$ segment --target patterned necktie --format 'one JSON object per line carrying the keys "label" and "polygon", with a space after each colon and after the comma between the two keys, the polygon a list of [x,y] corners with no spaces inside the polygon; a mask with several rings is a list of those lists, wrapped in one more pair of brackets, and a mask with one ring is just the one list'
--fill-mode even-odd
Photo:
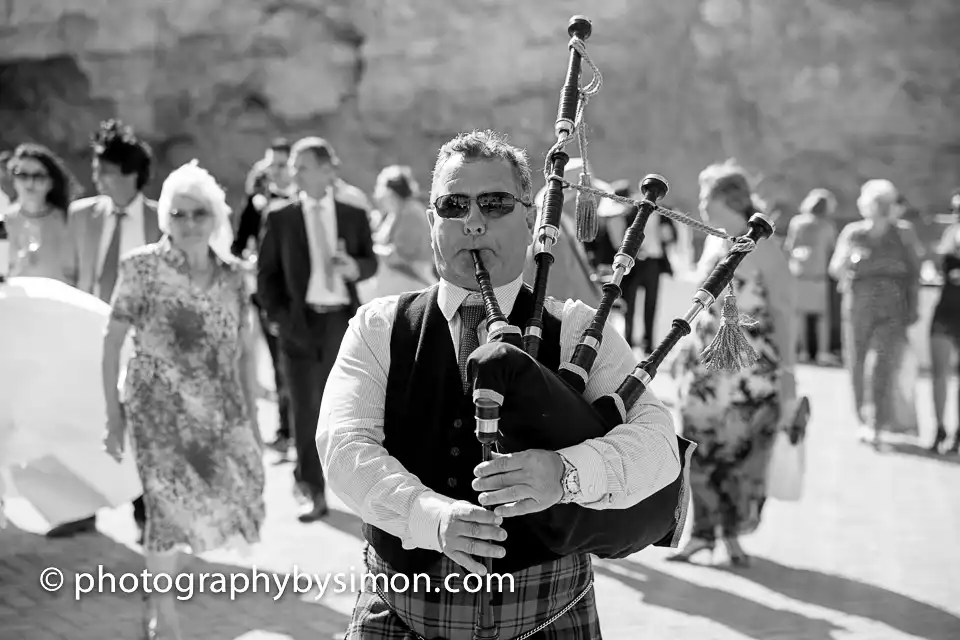
{"label": "patterned necktie", "polygon": [[474,350],[479,347],[479,341],[477,329],[485,314],[485,309],[479,301],[475,301],[468,297],[461,306],[459,310],[461,321],[461,329],[458,352],[458,362],[462,380],[464,393],[468,393],[473,382],[467,379],[467,360]]}
{"label": "patterned necktie", "polygon": [[99,297],[106,302],[110,302],[118,276],[120,252],[120,244],[122,233],[122,223],[126,213],[123,209],[119,209],[114,213],[115,223],[110,243],[104,258],[99,281]]}
{"label": "patterned necktie", "polygon": [[315,248],[317,252],[318,261],[322,270],[325,286],[328,292],[333,292],[335,284],[332,262],[329,247],[326,228],[323,220],[324,206],[322,201],[316,201],[313,206],[312,215],[314,216],[316,237],[315,240]]}

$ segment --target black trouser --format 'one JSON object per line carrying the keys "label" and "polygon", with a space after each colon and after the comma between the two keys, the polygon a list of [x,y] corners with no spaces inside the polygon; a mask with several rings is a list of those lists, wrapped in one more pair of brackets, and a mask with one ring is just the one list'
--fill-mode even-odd
{"label": "black trouser", "polygon": [[625,316],[625,340],[632,346],[637,346],[633,339],[634,320],[637,303],[637,296],[639,288],[644,288],[645,294],[643,315],[644,325],[644,333],[640,346],[647,352],[652,351],[653,333],[656,313],[661,267],[658,260],[650,259],[638,260],[628,275],[622,280],[621,285],[622,296],[626,305]]}
{"label": "black trouser", "polygon": [[280,338],[279,347],[281,364],[289,393],[290,409],[297,456],[294,478],[308,494],[316,497],[324,495],[325,481],[316,444],[316,432],[322,398],[327,379],[337,355],[350,318],[349,311],[345,310],[324,313],[306,312],[309,334],[315,343],[308,347]]}
{"label": "black trouser", "polygon": [[133,502],[134,515],[134,519],[137,524],[142,527],[145,526],[146,518],[145,503],[142,495]]}
{"label": "black trouser", "polygon": [[288,439],[292,436],[290,425],[290,406],[288,389],[285,383],[280,359],[279,344],[279,338],[269,331],[269,322],[265,313],[260,312],[262,332],[270,354],[273,367],[279,414],[279,427],[276,434],[278,438]]}

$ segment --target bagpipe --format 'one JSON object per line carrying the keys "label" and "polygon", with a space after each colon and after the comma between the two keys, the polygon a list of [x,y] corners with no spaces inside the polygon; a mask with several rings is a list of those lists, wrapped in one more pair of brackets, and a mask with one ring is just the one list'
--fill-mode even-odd
{"label": "bagpipe", "polygon": [[[628,412],[646,391],[668,353],[691,329],[691,322],[729,286],[740,262],[760,241],[771,236],[775,228],[768,217],[757,212],[748,221],[749,231],[738,239],[683,214],[657,205],[670,188],[662,175],[648,175],[640,182],[641,200],[633,200],[595,189],[590,184],[583,119],[586,102],[601,89],[602,76],[587,54],[584,44],[593,29],[587,17],[575,16],[569,21],[569,61],[556,121],[556,142],[546,155],[544,174],[548,185],[535,236],[536,275],[533,287],[532,313],[522,334],[520,328],[509,323],[498,304],[491,281],[478,252],[473,252],[476,276],[486,310],[487,342],[472,353],[467,366],[473,385],[477,438],[482,447],[484,462],[492,459],[492,450],[508,454],[536,448],[557,450],[603,436],[628,420]],[[620,281],[633,267],[644,236],[646,222],[654,211],[707,233],[732,241],[733,245],[699,288],[687,313],[673,320],[670,332],[647,358],[640,362],[615,391],[590,403],[582,396],[603,339],[603,330],[613,305],[621,295]],[[602,286],[602,298],[591,323],[584,331],[570,362],[561,364],[556,373],[536,360],[543,338],[546,290],[563,207],[564,187],[577,190],[576,216],[578,241],[591,241],[597,233],[596,195],[639,207],[639,211],[626,233],[614,259],[612,276]],[[531,531],[544,546],[558,555],[591,553],[601,558],[622,558],[649,546],[676,547],[686,518],[689,481],[689,462],[696,444],[677,435],[682,470],[674,482],[634,506],[623,509],[594,510],[574,504],[559,504],[525,517]],[[700,355],[706,367],[732,369],[753,364],[757,357],[739,330],[739,314],[731,288],[724,301],[721,325],[716,340]],[[491,595],[481,593],[474,637],[488,639],[500,637]],[[578,185],[562,178],[569,157],[563,148],[577,137],[583,162]],[[595,74],[588,86],[580,87],[581,67],[585,61]],[[492,559],[484,558],[488,572],[492,569]]]}

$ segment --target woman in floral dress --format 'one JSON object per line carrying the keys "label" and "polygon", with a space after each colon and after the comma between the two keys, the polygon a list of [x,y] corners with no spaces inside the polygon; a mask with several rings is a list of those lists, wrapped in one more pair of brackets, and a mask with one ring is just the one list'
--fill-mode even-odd
{"label": "woman in floral dress", "polygon": [[[176,575],[179,552],[198,554],[214,549],[257,542],[264,518],[262,449],[255,411],[255,366],[250,311],[242,271],[213,251],[216,231],[224,228],[228,212],[223,192],[208,172],[191,163],[173,172],[164,183],[158,204],[159,224],[166,235],[159,242],[134,251],[121,261],[120,277],[112,299],[112,312],[104,347],[104,382],[108,418],[106,444],[109,453],[119,458],[127,430],[144,490],[147,520],[143,543],[148,571]],[[181,638],[175,609],[175,592],[153,595],[147,611],[147,637],[156,637],[158,622],[168,629],[171,638]],[[121,347],[129,330],[134,330],[134,355],[128,366],[122,402],[117,389]]]}
{"label": "woman in floral dress", "polygon": [[[683,344],[676,361],[683,435],[697,443],[691,467],[691,482],[694,525],[691,539],[683,550],[669,558],[674,561],[686,561],[702,550],[713,550],[718,527],[733,565],[747,565],[748,557],[739,545],[739,536],[756,530],[766,495],[765,479],[774,437],[792,415],[796,394],[793,372],[795,355],[796,317],[795,285],[785,252],[772,240],[758,244],[737,269],[733,284],[739,311],[754,322],[749,325],[741,324],[740,329],[759,357],[755,366],[734,372],[711,370],[700,363],[700,353],[717,335],[723,296],[699,319],[693,333]],[[745,233],[747,220],[756,210],[744,170],[730,161],[706,168],[701,175],[701,213],[705,221],[735,236]],[[729,249],[729,243],[710,236],[700,262],[703,279]]]}

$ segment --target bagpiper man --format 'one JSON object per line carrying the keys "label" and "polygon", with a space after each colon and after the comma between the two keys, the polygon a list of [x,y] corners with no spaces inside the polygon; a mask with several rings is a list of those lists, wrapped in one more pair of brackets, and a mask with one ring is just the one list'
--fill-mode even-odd
{"label": "bagpiper man", "polygon": [[[477,615],[477,587],[493,589],[502,639],[540,630],[538,637],[593,640],[601,637],[589,554],[554,557],[523,524],[523,517],[565,502],[596,510],[630,508],[676,481],[682,469],[672,418],[660,400],[648,392],[629,409],[625,423],[596,438],[557,451],[536,449],[501,455],[484,464],[471,427],[475,411],[466,369],[468,355],[487,339],[471,250],[479,250],[500,306],[512,325],[522,326],[531,313],[532,293],[521,277],[536,221],[530,165],[525,152],[490,130],[455,136],[438,151],[427,214],[440,283],[421,291],[377,299],[361,307],[350,322],[324,392],[316,441],[331,490],[363,519],[366,571],[389,578],[404,573],[411,587],[405,591],[385,589],[383,581],[363,581],[346,639],[471,638]],[[581,302],[546,298],[539,362],[554,371],[567,361],[596,311]],[[614,391],[637,364],[630,346],[607,324],[583,397],[590,402]],[[484,575],[483,558],[493,558],[493,575],[465,580],[468,573]],[[415,574],[430,575],[430,587],[413,589]]]}

